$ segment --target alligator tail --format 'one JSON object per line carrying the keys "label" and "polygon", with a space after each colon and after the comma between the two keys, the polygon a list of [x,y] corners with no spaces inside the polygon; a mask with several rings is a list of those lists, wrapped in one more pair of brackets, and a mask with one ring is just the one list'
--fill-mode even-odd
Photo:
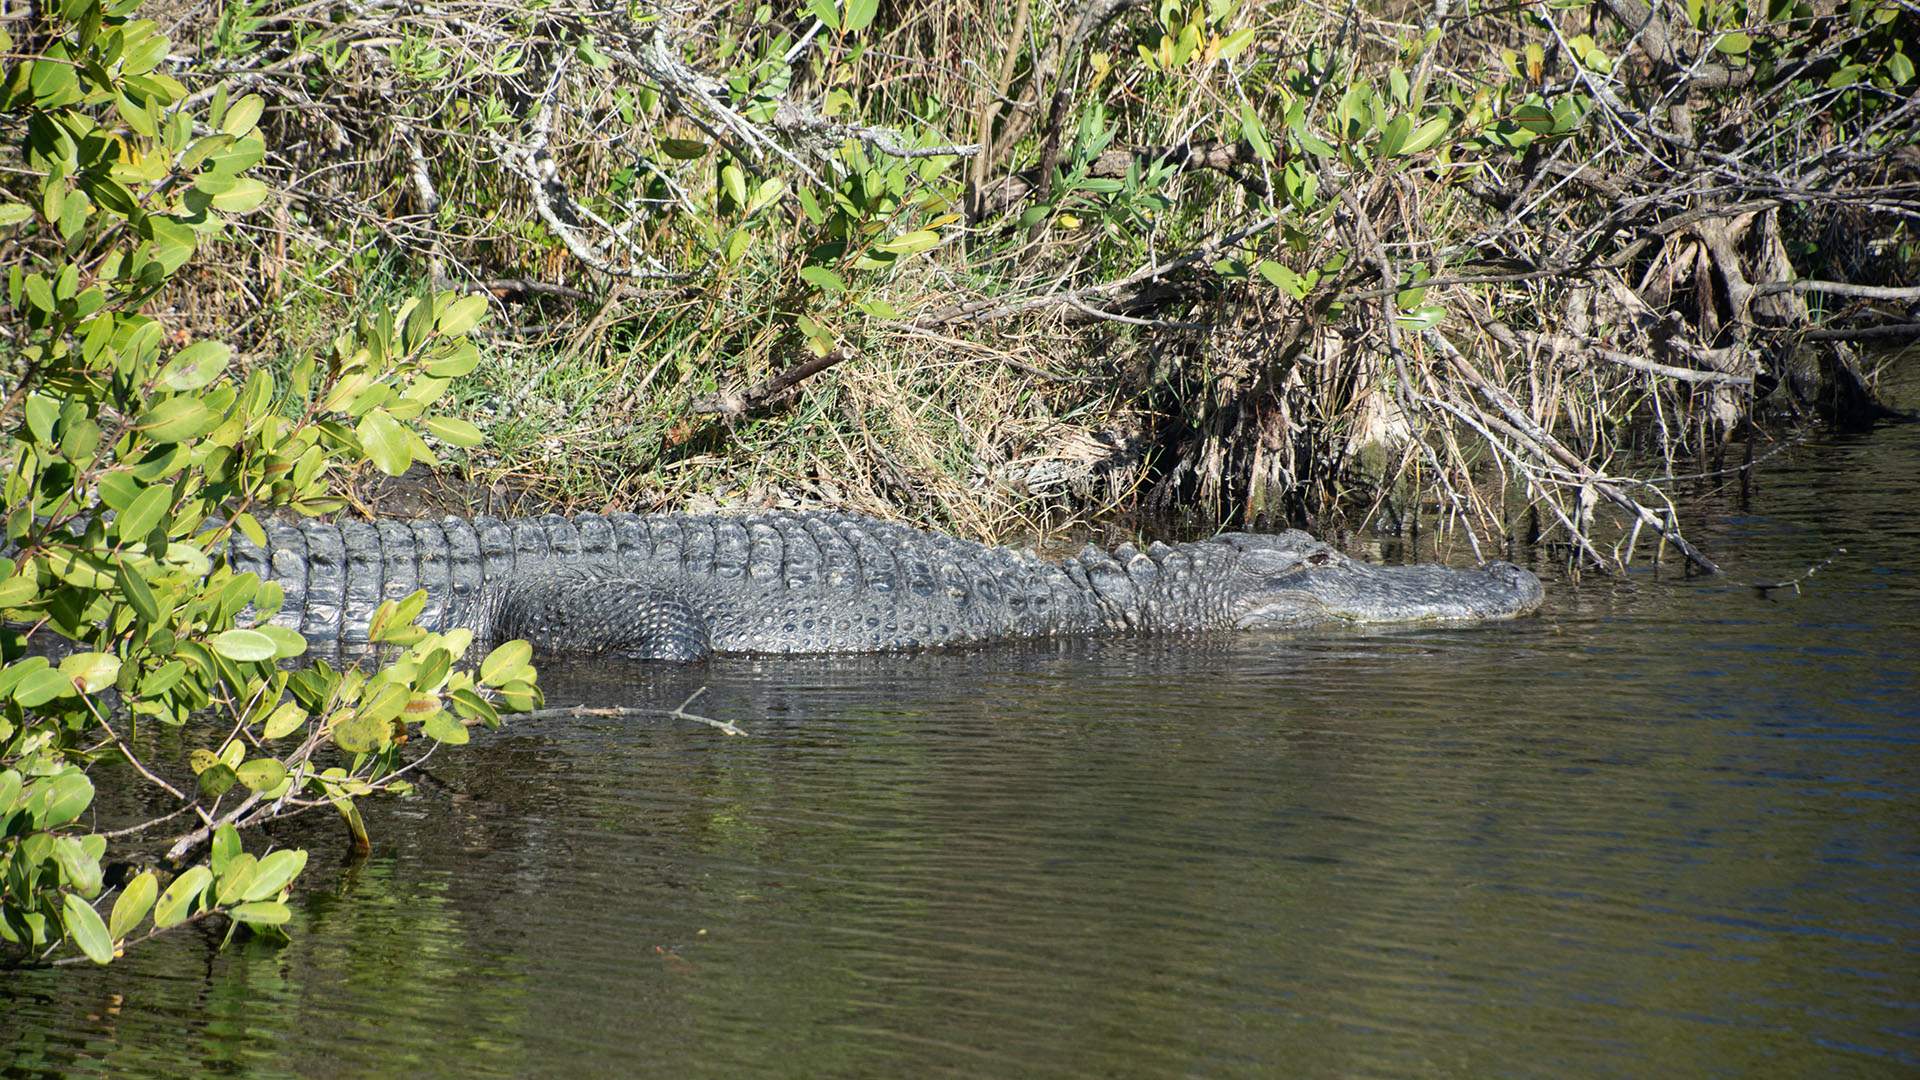
{"label": "alligator tail", "polygon": [[366,643],[369,624],[382,601],[402,599],[421,588],[428,599],[419,622],[434,631],[466,626],[484,638],[489,634],[496,583],[512,580],[515,566],[579,553],[578,534],[562,517],[502,521],[494,518],[447,518],[436,520],[406,520],[276,523],[265,525],[268,543],[264,549],[237,535],[230,550],[233,566],[281,584],[286,600],[272,622],[295,629],[314,642]]}

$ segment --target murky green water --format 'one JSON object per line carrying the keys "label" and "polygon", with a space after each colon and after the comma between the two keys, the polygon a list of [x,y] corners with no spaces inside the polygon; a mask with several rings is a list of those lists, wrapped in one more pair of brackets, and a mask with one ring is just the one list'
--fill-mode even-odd
{"label": "murky green water", "polygon": [[[1554,579],[1545,616],[1506,626],[1349,637],[1116,643],[881,660],[729,662],[682,672],[546,668],[554,700],[671,704],[705,684],[701,708],[755,732],[736,740],[695,725],[598,718],[521,723],[438,765],[444,787],[373,814],[376,855],[353,867],[315,858],[287,948],[182,935],[137,951],[112,969],[0,974],[0,1075],[188,1076],[909,1075],[1899,1075],[1920,1062],[1920,428],[1810,443],[1765,464],[1748,512],[1723,493],[1695,509],[1695,534],[1741,579],[1789,577],[1843,545],[1848,553],[1795,596],[1660,573],[1575,586]],[[334,849],[331,827],[294,838]]]}

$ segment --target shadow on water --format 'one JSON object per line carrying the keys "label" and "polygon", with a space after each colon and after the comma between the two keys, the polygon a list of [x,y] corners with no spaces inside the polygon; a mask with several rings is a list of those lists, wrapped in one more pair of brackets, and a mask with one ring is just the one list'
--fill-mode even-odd
{"label": "shadow on water", "polygon": [[671,706],[704,685],[700,709],[751,729],[736,739],[693,724],[590,717],[519,722],[435,766],[441,783],[370,821],[381,847],[363,864],[311,869],[287,949],[183,935],[139,951],[109,970],[9,974],[0,988],[7,1075],[886,1075],[938,1071],[984,1075],[1489,1075],[1903,1073],[1920,1065],[1920,764],[1920,429],[1810,443],[1770,461],[1747,511],[1727,494],[1703,494],[1697,534],[1741,579],[1783,579],[1846,547],[1799,595],[1657,572],[1554,586],[1542,617],[1500,626],[1341,636],[1079,643],[900,658],[727,661],[696,669],[548,664],[542,673],[554,701]]}

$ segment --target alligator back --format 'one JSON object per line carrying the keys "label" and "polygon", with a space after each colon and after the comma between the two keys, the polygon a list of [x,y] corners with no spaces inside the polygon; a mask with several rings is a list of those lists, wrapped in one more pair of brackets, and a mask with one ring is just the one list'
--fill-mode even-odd
{"label": "alligator back", "polygon": [[1055,566],[1025,552],[985,546],[856,515],[828,513],[774,513],[747,517],[618,514],[327,523],[269,524],[266,549],[237,538],[231,550],[235,567],[281,582],[287,598],[275,620],[317,641],[362,642],[379,603],[425,588],[429,600],[420,620],[429,628],[468,627],[484,638],[527,636],[552,648],[649,652],[624,646],[606,628],[664,604],[699,622],[712,652],[878,651],[1098,629],[1104,617],[1092,595]]}

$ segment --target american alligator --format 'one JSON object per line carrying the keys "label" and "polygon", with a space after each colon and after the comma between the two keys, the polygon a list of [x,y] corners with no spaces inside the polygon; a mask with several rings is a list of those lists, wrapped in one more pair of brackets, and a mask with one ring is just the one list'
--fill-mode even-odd
{"label": "american alligator", "polygon": [[1199,542],[1085,551],[1057,563],[1011,547],[989,547],[863,516],[835,513],[768,513],[751,516],[595,515],[325,523],[271,524],[265,550],[239,538],[233,543],[234,566],[281,582],[286,600],[273,620],[316,641],[364,642],[379,602],[425,588],[429,599],[421,622],[430,628],[469,627],[482,639],[525,638],[544,649],[693,662],[714,654],[876,652],[1070,635],[1173,633],[1341,623],[1406,623],[1506,619],[1535,611],[1544,593],[1535,575],[1503,561],[1464,571],[1437,566],[1383,567],[1355,561],[1303,533],[1227,534]]}

